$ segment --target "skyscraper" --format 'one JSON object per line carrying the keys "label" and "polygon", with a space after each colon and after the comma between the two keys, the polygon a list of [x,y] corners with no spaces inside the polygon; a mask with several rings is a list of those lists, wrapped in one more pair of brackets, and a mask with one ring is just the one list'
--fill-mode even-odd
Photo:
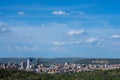
{"label": "skyscraper", "polygon": [[27,59],[27,65],[26,69],[30,69],[30,61],[31,60]]}
{"label": "skyscraper", "polygon": [[23,60],[20,64],[20,69],[24,69],[24,63]]}

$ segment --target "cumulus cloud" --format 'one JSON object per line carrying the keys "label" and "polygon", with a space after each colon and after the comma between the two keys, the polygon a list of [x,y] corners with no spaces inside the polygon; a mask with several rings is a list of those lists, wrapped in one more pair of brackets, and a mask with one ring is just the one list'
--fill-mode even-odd
{"label": "cumulus cloud", "polygon": [[112,35],[111,38],[114,39],[120,39],[120,35]]}
{"label": "cumulus cloud", "polygon": [[24,15],[25,13],[21,11],[17,13],[19,14],[17,15]]}
{"label": "cumulus cloud", "polygon": [[65,44],[70,45],[79,45],[83,43],[83,41],[71,41],[73,42],[68,42]]}
{"label": "cumulus cloud", "polygon": [[10,28],[6,26],[1,22],[0,23],[0,33],[11,32]]}
{"label": "cumulus cloud", "polygon": [[69,37],[70,36],[79,35],[84,35],[88,34],[88,32],[84,30],[72,30],[68,32]]}
{"label": "cumulus cloud", "polygon": [[86,39],[85,43],[92,44],[98,44],[99,42],[100,41],[96,38],[90,38]]}
{"label": "cumulus cloud", "polygon": [[57,46],[61,46],[72,45],[79,45],[83,43],[83,41],[74,41],[62,42],[57,41],[53,43],[55,44],[53,45]]}
{"label": "cumulus cloud", "polygon": [[58,46],[64,46],[65,44],[66,43],[62,42],[57,41],[53,43],[53,45]]}
{"label": "cumulus cloud", "polygon": [[38,47],[36,46],[28,47],[30,46],[17,46],[14,48],[20,51],[34,51],[38,50]]}
{"label": "cumulus cloud", "polygon": [[53,11],[52,14],[55,15],[66,15],[70,14],[66,12],[61,10],[57,10],[59,11]]}

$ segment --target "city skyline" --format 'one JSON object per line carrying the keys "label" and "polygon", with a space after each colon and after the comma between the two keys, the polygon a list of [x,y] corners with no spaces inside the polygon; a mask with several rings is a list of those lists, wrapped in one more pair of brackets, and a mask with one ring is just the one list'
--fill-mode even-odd
{"label": "city skyline", "polygon": [[120,9],[119,0],[74,0],[76,1],[70,0],[17,0],[5,0],[0,2],[0,57],[44,57],[48,58],[61,57],[75,57],[96,58],[120,58],[120,21],[119,22],[120,16]]}

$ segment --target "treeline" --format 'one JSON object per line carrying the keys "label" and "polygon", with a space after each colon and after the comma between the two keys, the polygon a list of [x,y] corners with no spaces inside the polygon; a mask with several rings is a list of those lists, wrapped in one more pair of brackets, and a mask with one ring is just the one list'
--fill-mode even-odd
{"label": "treeline", "polygon": [[[120,64],[120,59],[106,59],[102,58],[104,59],[96,58],[29,58],[31,60],[31,64],[37,64],[35,63],[44,64],[53,64],[62,63],[62,64],[66,62],[70,63],[83,64],[93,64],[92,61],[94,61],[98,60],[99,62],[99,60],[108,61],[109,64]],[[18,64],[22,61],[26,62],[26,61],[28,58],[0,58],[0,64],[5,63],[11,62],[12,63],[17,63]]]}
{"label": "treeline", "polygon": [[54,74],[45,74],[47,73],[41,74],[35,73],[33,72],[21,71],[9,69],[1,69],[0,72],[0,80],[120,80],[120,69],[110,70],[103,71],[103,70],[94,71],[88,72],[72,73],[68,73]]}

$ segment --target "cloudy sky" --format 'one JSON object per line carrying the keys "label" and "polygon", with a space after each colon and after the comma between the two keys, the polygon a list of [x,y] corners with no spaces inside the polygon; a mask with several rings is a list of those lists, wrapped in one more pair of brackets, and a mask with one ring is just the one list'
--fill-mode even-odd
{"label": "cloudy sky", "polygon": [[46,57],[50,58],[57,57],[77,57],[98,58],[120,58],[120,4],[119,6],[120,0],[1,0],[0,3],[0,57]]}

